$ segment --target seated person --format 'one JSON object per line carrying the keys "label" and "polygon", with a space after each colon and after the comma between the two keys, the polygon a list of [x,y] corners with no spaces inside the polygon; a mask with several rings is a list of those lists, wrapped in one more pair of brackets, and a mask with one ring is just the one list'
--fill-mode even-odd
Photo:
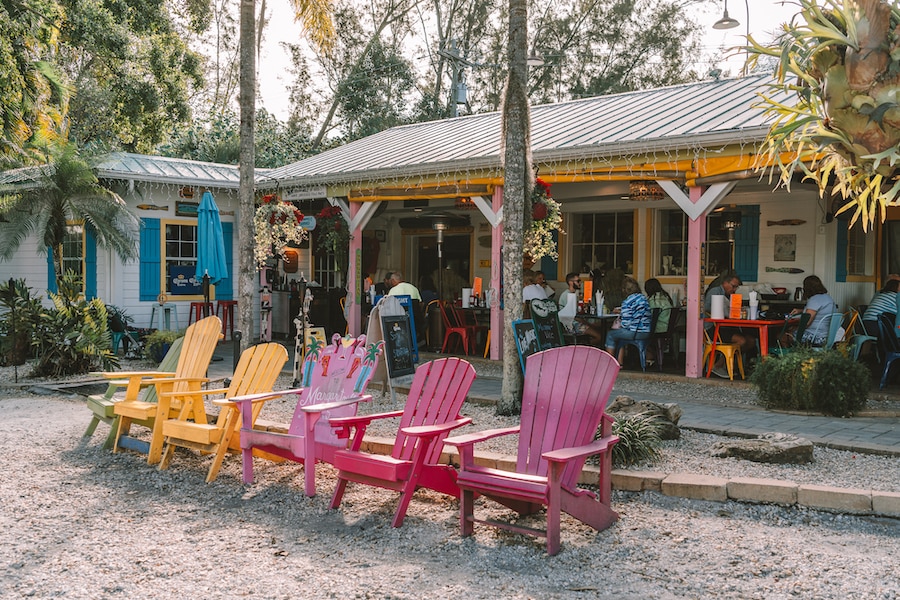
{"label": "seated person", "polygon": [[555,296],[555,290],[550,286],[546,283],[546,277],[543,271],[535,271],[535,283],[539,285],[545,290],[546,298],[551,299]]}
{"label": "seated person", "polygon": [[536,274],[529,269],[524,272],[523,277],[523,282],[524,286],[523,291],[523,301],[526,305],[530,300],[537,299],[547,299],[546,293],[543,287],[536,283]]}
{"label": "seated person", "polygon": [[[621,341],[644,340],[649,339],[651,335],[650,329],[652,312],[648,300],[642,293],[638,282],[630,277],[626,277],[623,283],[622,290],[625,297],[620,308],[613,309],[620,314],[620,326],[610,330],[606,337],[605,344],[607,353],[614,354],[617,343]],[[620,350],[617,359],[621,363],[624,356],[624,345]]]}
{"label": "seated person", "polygon": [[[713,282],[707,290],[704,299],[704,313],[708,315],[711,313],[712,297],[718,295],[726,297],[726,307],[729,303],[731,295],[742,283],[736,273],[729,271]],[[719,327],[719,333],[722,342],[738,344],[743,355],[748,355],[751,350],[755,349],[756,342],[755,338],[744,332],[738,327]],[[725,357],[717,352],[712,372],[720,377],[728,378],[728,373],[725,367]],[[710,338],[714,335],[714,325],[708,322],[705,326]]]}
{"label": "seated person", "polygon": [[896,279],[889,279],[885,283],[882,289],[874,294],[864,314],[860,315],[867,333],[870,335],[878,336],[878,316],[884,313],[897,314],[897,293],[900,288],[900,280]]}
{"label": "seated person", "polygon": [[405,281],[401,272],[399,271],[395,271],[390,275],[391,286],[388,294],[392,296],[405,295],[410,296],[412,300],[417,300],[421,302],[422,298],[418,289],[413,285]]}
{"label": "seated person", "polygon": [[[664,333],[668,330],[670,318],[674,304],[670,295],[663,288],[659,280],[655,278],[650,278],[645,283],[645,290],[651,310],[655,308],[660,308],[654,333]],[[647,361],[651,363],[657,359],[655,346],[648,346],[647,351]]]}
{"label": "seated person", "polygon": [[827,292],[820,278],[814,275],[810,275],[804,279],[803,284],[804,295],[807,299],[806,304],[803,309],[793,309],[790,315],[795,316],[805,312],[812,316],[799,342],[815,346],[823,346],[827,340],[832,313],[836,312],[836,304]]}

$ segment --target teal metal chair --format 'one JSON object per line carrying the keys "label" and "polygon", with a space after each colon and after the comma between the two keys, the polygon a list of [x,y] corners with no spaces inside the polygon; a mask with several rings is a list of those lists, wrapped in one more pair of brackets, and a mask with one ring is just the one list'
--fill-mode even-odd
{"label": "teal metal chair", "polygon": [[824,346],[813,346],[812,349],[818,352],[823,352],[832,349],[837,341],[837,335],[842,325],[843,319],[843,313],[837,312],[831,314],[829,325],[829,331]]}

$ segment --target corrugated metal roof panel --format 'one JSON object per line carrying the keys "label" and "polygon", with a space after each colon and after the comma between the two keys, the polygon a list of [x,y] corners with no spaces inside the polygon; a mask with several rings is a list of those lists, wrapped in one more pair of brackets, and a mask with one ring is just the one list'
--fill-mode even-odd
{"label": "corrugated metal roof panel", "polygon": [[[239,166],[210,163],[174,158],[124,153],[113,153],[104,158],[97,167],[97,175],[102,178],[171,183],[179,185],[193,185],[224,188],[237,188],[239,184]],[[260,174],[265,174],[269,170],[256,170]]]}
{"label": "corrugated metal roof panel", "polygon": [[[738,143],[762,139],[768,129],[757,96],[773,82],[769,76],[761,75],[721,81],[695,83],[536,106],[531,109],[532,151],[546,161],[555,157],[572,156],[583,150],[585,155],[628,153],[631,143],[634,148],[663,143],[670,148],[678,147],[702,149],[705,140],[713,138],[717,149],[725,139]],[[375,177],[399,176],[476,168],[496,168],[500,163],[501,140],[501,113],[489,113],[396,127],[271,171],[267,177],[291,184],[340,182]]]}

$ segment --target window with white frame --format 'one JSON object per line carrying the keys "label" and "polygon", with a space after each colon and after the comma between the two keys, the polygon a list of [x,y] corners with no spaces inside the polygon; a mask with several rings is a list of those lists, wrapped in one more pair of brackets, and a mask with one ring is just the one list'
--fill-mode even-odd
{"label": "window with white frame", "polygon": [[[655,265],[655,276],[682,276],[686,274],[685,267],[687,263],[688,239],[688,218],[682,210],[659,210],[658,215],[659,255]],[[706,234],[705,273],[710,274],[717,274],[732,267],[733,229],[740,226],[739,211],[730,212],[724,211],[711,213],[706,220]]]}
{"label": "window with white frame", "polygon": [[847,275],[865,276],[869,274],[868,264],[867,259],[868,255],[867,248],[867,235],[863,230],[861,222],[857,221],[847,232]]}
{"label": "window with white frame", "polygon": [[172,267],[178,267],[195,266],[197,261],[197,225],[185,223],[165,223],[165,255],[164,260],[165,270],[166,292],[171,292]]}
{"label": "window with white frame", "polygon": [[572,270],[585,273],[595,268],[604,269],[619,268],[628,274],[633,273],[635,226],[634,211],[588,214],[573,214],[570,230],[570,237],[572,241]]}
{"label": "window with white frame", "polygon": [[69,224],[62,244],[61,254],[62,262],[62,275],[70,271],[74,272],[81,280],[83,287],[85,278],[85,243],[84,226],[81,224]]}

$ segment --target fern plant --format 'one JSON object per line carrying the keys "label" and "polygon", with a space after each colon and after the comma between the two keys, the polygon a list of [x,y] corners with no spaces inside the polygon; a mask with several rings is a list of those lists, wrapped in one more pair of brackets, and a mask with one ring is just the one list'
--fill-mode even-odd
{"label": "fern plant", "polygon": [[[660,452],[659,447],[661,442],[660,435],[660,425],[657,417],[644,413],[625,416],[616,419],[612,426],[612,433],[619,436],[619,441],[613,447],[613,464],[617,467],[626,467],[645,462],[651,462],[659,458]],[[600,438],[599,428],[595,438]]]}

